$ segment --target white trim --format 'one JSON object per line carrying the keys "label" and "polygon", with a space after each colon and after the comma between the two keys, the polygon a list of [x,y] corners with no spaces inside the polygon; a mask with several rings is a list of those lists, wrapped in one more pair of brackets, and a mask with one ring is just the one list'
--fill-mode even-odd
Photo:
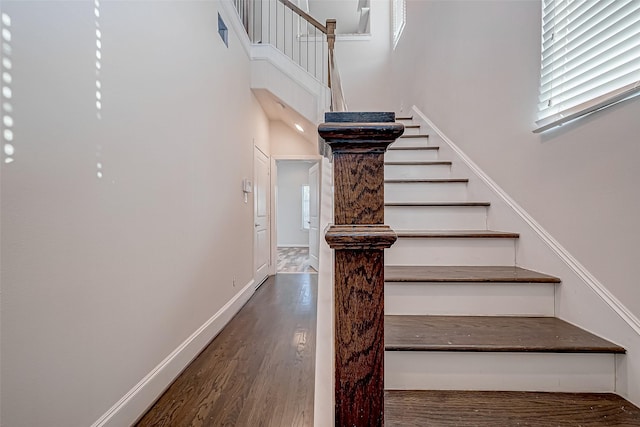
{"label": "white trim", "polygon": [[214,337],[218,334],[249,299],[253,294],[255,289],[253,279],[208,320],[161,362],[94,423],[90,427],[119,427],[135,423],[172,382]]}
{"label": "white trim", "polygon": [[640,336],[640,319],[630,311],[600,282],[557,241],[496,183],[486,174],[456,145],[434,124],[424,114],[415,104],[411,109],[446,142],[467,166],[499,197],[516,213],[522,218],[525,222],[574,273],[587,285],[626,323]]}

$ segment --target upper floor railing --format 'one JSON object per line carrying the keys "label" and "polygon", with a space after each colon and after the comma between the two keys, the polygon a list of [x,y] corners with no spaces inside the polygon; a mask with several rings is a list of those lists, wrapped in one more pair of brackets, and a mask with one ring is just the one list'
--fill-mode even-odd
{"label": "upper floor railing", "polygon": [[288,0],[232,0],[251,42],[257,44],[270,44],[279,50],[314,77],[327,85],[331,90],[331,111],[343,111],[347,110],[334,54],[336,21],[332,19],[327,20],[324,25],[315,19],[295,4]]}

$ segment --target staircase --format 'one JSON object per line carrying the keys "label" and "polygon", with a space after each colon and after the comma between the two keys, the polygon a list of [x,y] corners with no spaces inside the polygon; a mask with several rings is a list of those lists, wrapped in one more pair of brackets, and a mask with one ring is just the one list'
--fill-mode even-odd
{"label": "staircase", "polygon": [[624,353],[625,349],[555,317],[554,304],[555,287],[562,286],[559,278],[518,267],[516,257],[517,233],[487,229],[491,203],[467,199],[468,178],[451,176],[452,161],[439,157],[439,147],[411,117],[399,118],[405,125],[405,135],[390,146],[385,156],[385,222],[398,233],[398,240],[385,254],[385,421],[389,426],[506,426],[519,425],[542,426],[640,426],[640,409],[615,394],[615,355]]}

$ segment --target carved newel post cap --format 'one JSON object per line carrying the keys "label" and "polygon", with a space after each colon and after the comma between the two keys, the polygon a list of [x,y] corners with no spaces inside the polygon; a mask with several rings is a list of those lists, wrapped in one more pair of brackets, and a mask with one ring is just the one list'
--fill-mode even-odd
{"label": "carved newel post cap", "polygon": [[319,125],[318,133],[330,146],[334,153],[344,152],[385,151],[387,147],[403,134],[405,125],[395,122],[395,113],[370,113],[344,112],[342,113],[326,113],[325,118],[326,122]]}

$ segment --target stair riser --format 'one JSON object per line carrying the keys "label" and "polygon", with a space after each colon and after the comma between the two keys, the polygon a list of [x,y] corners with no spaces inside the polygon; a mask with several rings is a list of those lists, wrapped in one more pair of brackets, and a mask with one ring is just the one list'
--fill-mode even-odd
{"label": "stair riser", "polygon": [[450,182],[448,183],[385,183],[385,201],[390,202],[418,202],[441,201],[467,201],[467,184],[463,182]]}
{"label": "stair riser", "polygon": [[437,165],[385,165],[384,170],[384,179],[421,179],[444,178],[450,178],[451,166],[447,165],[435,164]]}
{"label": "stair riser", "polygon": [[[403,135],[417,135],[421,133],[422,132],[423,133],[419,127],[414,128],[414,127],[409,128],[405,127],[405,129]],[[403,123],[405,126],[409,124],[410,123]]]}
{"label": "stair riser", "polygon": [[429,137],[422,137],[420,138],[399,138],[390,146],[397,147],[403,147],[424,146],[429,146]]}
{"label": "stair riser", "polygon": [[401,283],[385,283],[385,314],[392,315],[460,315],[483,316],[513,315],[536,316],[554,316],[554,299],[555,285],[550,283],[453,283],[431,282]]}
{"label": "stair riser", "polygon": [[431,149],[429,150],[388,150],[385,154],[385,161],[429,161],[438,160],[438,150]]}
{"label": "stair riser", "polygon": [[423,207],[419,206],[387,206],[385,209],[385,223],[395,229],[403,230],[486,230],[487,208],[482,206],[453,206],[437,207],[427,206]]}
{"label": "stair riser", "polygon": [[452,390],[542,391],[553,392],[613,392],[615,387],[615,356],[610,354],[552,353],[494,353],[472,352],[433,352],[385,351],[385,389],[425,390],[431,389]]}
{"label": "stair riser", "polygon": [[393,246],[385,251],[385,265],[469,265],[473,266],[492,265],[499,265],[508,266],[515,265],[515,239],[499,238],[495,239],[489,238],[400,238]]}

